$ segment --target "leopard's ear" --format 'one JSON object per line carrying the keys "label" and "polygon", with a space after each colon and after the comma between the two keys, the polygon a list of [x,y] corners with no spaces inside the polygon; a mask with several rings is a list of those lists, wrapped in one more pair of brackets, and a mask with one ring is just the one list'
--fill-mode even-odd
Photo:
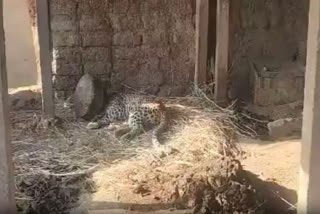
{"label": "leopard's ear", "polygon": [[155,99],[154,102],[155,103],[159,105],[160,109],[164,110],[165,109],[165,105],[163,103],[160,99]]}

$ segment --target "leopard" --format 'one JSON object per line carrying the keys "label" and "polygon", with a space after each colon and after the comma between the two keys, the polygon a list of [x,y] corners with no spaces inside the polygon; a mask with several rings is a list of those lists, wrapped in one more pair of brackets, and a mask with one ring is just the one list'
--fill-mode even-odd
{"label": "leopard", "polygon": [[160,139],[160,135],[167,130],[168,126],[167,109],[163,102],[159,100],[154,100],[150,101],[141,95],[131,94],[127,94],[119,93],[121,94],[116,94],[111,97],[105,107],[103,112],[87,124],[87,129],[100,129],[107,126],[116,121],[123,121],[128,123],[128,128],[117,131],[121,134],[120,139],[122,141],[130,141],[137,137],[149,129],[152,129],[152,144],[155,146],[159,146],[164,143]]}

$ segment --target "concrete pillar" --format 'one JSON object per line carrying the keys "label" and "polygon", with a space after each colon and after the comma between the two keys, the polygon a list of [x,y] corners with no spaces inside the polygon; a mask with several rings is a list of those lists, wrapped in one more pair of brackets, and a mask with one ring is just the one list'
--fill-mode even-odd
{"label": "concrete pillar", "polygon": [[301,162],[300,167],[300,174],[298,198],[298,214],[315,213],[320,213],[320,50],[320,0],[310,0],[309,23],[308,31],[307,54],[307,62],[305,82],[305,92],[303,117],[302,140]]}
{"label": "concrete pillar", "polygon": [[0,0],[0,214],[16,213],[15,199],[14,180],[12,157],[10,140],[9,125],[8,92],[7,77],[6,64],[5,47],[5,43],[3,23],[3,2],[4,1]]}

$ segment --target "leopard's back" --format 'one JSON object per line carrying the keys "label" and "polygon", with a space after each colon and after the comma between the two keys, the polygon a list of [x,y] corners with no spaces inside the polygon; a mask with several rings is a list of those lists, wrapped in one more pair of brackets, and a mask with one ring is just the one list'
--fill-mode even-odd
{"label": "leopard's back", "polygon": [[106,105],[105,109],[104,114],[100,120],[95,123],[91,123],[90,127],[96,128],[104,126],[109,124],[115,121],[127,121],[131,131],[123,136],[126,138],[131,138],[141,133],[147,129],[153,129],[153,142],[157,142],[154,144],[158,144],[158,136],[165,130],[167,126],[166,109],[163,103],[159,101],[150,101],[144,97],[140,95],[130,94],[119,94],[111,97]]}
{"label": "leopard's back", "polygon": [[[129,119],[131,119],[131,118],[140,120],[145,128],[156,126],[160,124],[163,112],[163,109],[161,109],[158,103],[142,103],[139,107],[129,112]],[[129,121],[129,123],[133,126],[134,126],[133,122]]]}
{"label": "leopard's back", "polygon": [[141,130],[152,129],[152,141],[153,145],[159,145],[160,143],[160,136],[165,132],[168,127],[167,113],[164,104],[161,102],[157,102],[153,103],[147,103],[140,105],[140,106],[136,111],[130,112],[129,118],[128,122],[131,129],[137,131],[132,131],[135,132],[141,132],[137,130]]}

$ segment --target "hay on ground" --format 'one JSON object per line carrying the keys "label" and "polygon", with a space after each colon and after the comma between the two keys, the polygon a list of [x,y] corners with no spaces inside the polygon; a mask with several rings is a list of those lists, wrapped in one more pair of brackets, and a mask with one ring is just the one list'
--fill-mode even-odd
{"label": "hay on ground", "polygon": [[[171,204],[176,207],[185,208],[194,208],[196,212],[208,213],[212,212],[223,213],[231,211],[246,212],[259,210],[261,206],[260,200],[256,197],[255,192],[246,181],[241,165],[236,159],[242,152],[237,143],[237,136],[244,134],[252,135],[252,129],[237,124],[237,118],[232,109],[220,109],[208,98],[187,97],[182,99],[175,98],[166,101],[168,108],[170,120],[170,130],[166,135],[166,144],[158,148],[152,148],[149,132],[130,143],[121,143],[115,136],[116,125],[104,129],[93,131],[86,130],[85,123],[74,120],[72,109],[64,103],[58,104],[57,110],[63,120],[60,127],[51,127],[44,129],[38,125],[41,121],[40,112],[33,112],[21,110],[12,112],[13,130],[13,143],[18,205],[23,213],[68,213],[73,209],[79,206],[79,201],[82,195],[92,193],[95,189],[95,184],[91,179],[91,174],[101,165],[105,167],[94,174],[100,190],[120,190],[124,188],[129,189],[136,196],[153,197],[155,201]],[[189,108],[185,103],[193,103]]]}
{"label": "hay on ground", "polygon": [[[250,185],[240,163],[237,159],[242,153],[241,149],[237,144],[237,137],[244,133],[253,134],[250,130],[237,124],[232,109],[203,108],[189,107],[181,105],[170,105],[169,110],[171,130],[168,134],[166,145],[155,148],[145,148],[136,150],[137,155],[129,160],[124,160],[95,174],[95,180],[100,189],[99,198],[103,197],[103,192],[114,191],[116,195],[125,199],[127,195],[134,194],[138,197],[146,198],[156,204],[168,204],[172,207],[185,209],[192,208],[195,213],[262,213],[263,201]],[[129,199],[127,203],[134,202]]]}

